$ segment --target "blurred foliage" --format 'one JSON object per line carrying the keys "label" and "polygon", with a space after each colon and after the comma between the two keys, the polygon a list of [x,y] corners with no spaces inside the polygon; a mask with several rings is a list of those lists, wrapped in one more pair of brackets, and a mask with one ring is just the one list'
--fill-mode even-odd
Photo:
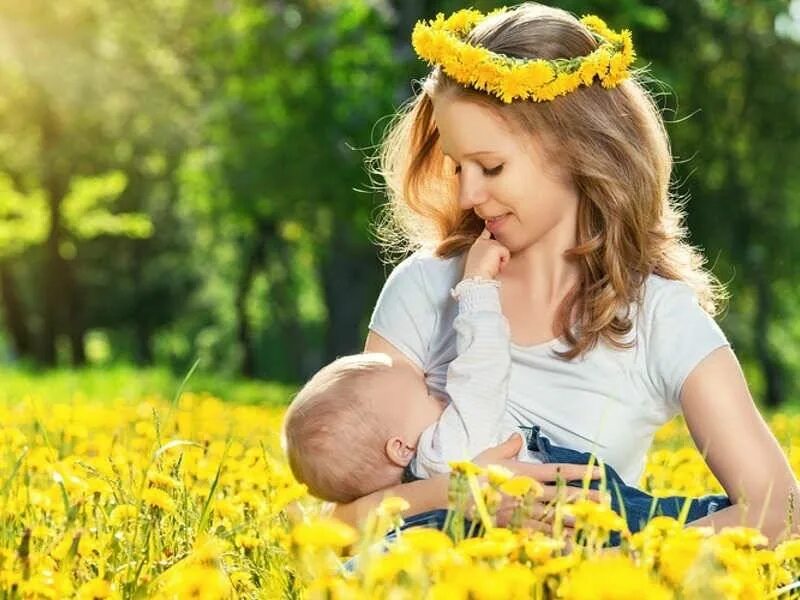
{"label": "blurred foliage", "polygon": [[[368,226],[384,199],[374,189],[365,165],[391,113],[412,93],[412,81],[426,72],[409,47],[410,31],[416,19],[464,7],[461,2],[425,0],[213,0],[142,0],[134,4],[102,0],[26,1],[0,0],[0,333],[0,358],[33,366],[135,363],[164,365],[181,374],[199,357],[207,370],[297,383],[331,357],[360,349],[366,321],[386,273],[371,242]],[[653,76],[652,89],[663,109],[676,157],[675,193],[684,198],[694,242],[704,249],[716,273],[729,285],[733,300],[720,322],[732,340],[756,396],[771,406],[798,395],[800,316],[797,285],[800,243],[794,235],[800,220],[800,3],[787,0],[593,0],[564,0],[554,4],[578,14],[596,12],[616,27],[632,28],[640,60]],[[485,10],[502,4],[483,0],[472,5]]]}
{"label": "blurred foliage", "polygon": [[4,382],[0,395],[0,402],[12,403],[29,401],[38,402],[46,397],[57,398],[66,403],[89,397],[95,399],[105,400],[110,404],[117,402],[129,402],[155,397],[168,401],[173,400],[179,391],[207,394],[241,404],[253,404],[273,406],[284,406],[296,391],[296,386],[263,381],[213,375],[199,369],[191,375],[183,386],[184,375],[177,375],[164,368],[137,368],[131,365],[108,365],[101,367],[88,367],[80,369],[64,368],[52,369],[44,373],[34,370],[0,367],[0,377]]}

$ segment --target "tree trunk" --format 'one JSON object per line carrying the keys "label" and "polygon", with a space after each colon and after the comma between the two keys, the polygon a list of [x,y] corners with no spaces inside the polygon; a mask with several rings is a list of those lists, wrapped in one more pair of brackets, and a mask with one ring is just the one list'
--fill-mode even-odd
{"label": "tree trunk", "polygon": [[50,218],[50,224],[45,246],[45,254],[43,278],[43,327],[37,354],[40,362],[49,366],[54,366],[57,360],[56,353],[56,338],[61,329],[62,321],[61,308],[64,302],[65,280],[65,262],[60,252],[60,247],[63,237],[61,214],[61,204],[66,194],[67,185],[59,170],[57,156],[60,134],[60,128],[55,115],[43,99],[42,106],[41,132],[42,136],[43,186],[46,193]]}
{"label": "tree trunk", "polygon": [[276,238],[271,252],[275,259],[271,273],[280,272],[273,279],[273,284],[270,289],[277,317],[277,324],[281,333],[281,343],[288,358],[289,370],[287,374],[292,380],[305,380],[312,374],[316,366],[307,364],[306,355],[305,337],[297,305],[298,289],[297,282],[292,270],[294,265],[292,254],[288,245],[284,240]]}
{"label": "tree trunk", "polygon": [[72,262],[64,259],[64,276],[63,280],[64,288],[66,320],[65,324],[70,343],[72,365],[76,367],[84,366],[87,362],[85,351],[85,326],[83,318],[80,292]]}
{"label": "tree trunk", "polygon": [[373,290],[376,273],[380,272],[380,266],[374,251],[368,244],[355,242],[352,226],[340,221],[332,230],[339,233],[329,244],[332,249],[322,264],[321,279],[323,283],[326,305],[328,309],[328,323],[325,348],[325,363],[339,356],[362,351],[365,332],[361,328],[362,321],[375,299],[370,296]]}
{"label": "tree trunk", "polygon": [[147,323],[138,318],[134,325],[135,343],[135,361],[138,366],[153,365],[154,359],[152,345],[152,337],[150,329]]}
{"label": "tree trunk", "polygon": [[33,344],[31,334],[27,324],[25,308],[17,291],[10,266],[7,262],[0,261],[0,299],[2,303],[5,324],[12,340],[14,351],[18,357],[23,358],[31,357],[33,350]]}
{"label": "tree trunk", "polygon": [[765,382],[764,404],[770,408],[777,408],[783,403],[784,397],[783,368],[780,362],[769,347],[768,332],[772,309],[772,291],[763,270],[758,269],[756,276],[756,312],[754,322],[754,345],[757,358],[761,366]]}
{"label": "tree trunk", "polygon": [[275,224],[271,221],[260,221],[257,225],[257,230],[250,250],[245,260],[236,289],[235,307],[237,326],[237,340],[242,350],[242,357],[240,370],[242,375],[246,377],[256,377],[256,363],[252,337],[252,330],[246,310],[247,301],[252,285],[253,279],[259,268],[263,267],[267,240],[275,236]]}

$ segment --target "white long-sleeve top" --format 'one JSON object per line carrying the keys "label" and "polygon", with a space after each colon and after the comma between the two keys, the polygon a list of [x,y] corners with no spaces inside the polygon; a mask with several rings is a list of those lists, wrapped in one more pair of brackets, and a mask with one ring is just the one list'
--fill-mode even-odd
{"label": "white long-sleeve top", "polygon": [[[422,432],[411,467],[412,473],[421,478],[449,471],[448,461],[472,459],[482,451],[503,441],[520,428],[506,408],[511,367],[510,329],[501,309],[498,282],[493,280],[466,279],[458,284],[452,292],[458,303],[458,314],[452,323],[456,333],[457,356],[448,366],[446,388],[450,401],[438,420]],[[517,456],[527,462],[542,462],[529,454],[524,444]]]}

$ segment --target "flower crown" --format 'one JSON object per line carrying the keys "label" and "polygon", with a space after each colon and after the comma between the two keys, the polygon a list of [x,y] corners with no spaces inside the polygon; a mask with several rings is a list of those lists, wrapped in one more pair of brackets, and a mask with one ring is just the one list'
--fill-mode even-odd
{"label": "flower crown", "polygon": [[573,58],[543,59],[519,59],[469,44],[463,40],[474,27],[487,18],[507,10],[503,8],[485,14],[473,9],[460,10],[446,18],[440,12],[434,20],[417,22],[412,33],[412,45],[416,53],[430,65],[439,65],[448,76],[464,85],[493,94],[506,103],[516,100],[548,101],[576,90],[580,85],[591,85],[596,77],[604,88],[613,88],[630,75],[629,68],[635,57],[630,31],[613,32],[598,16],[588,15],[581,18],[580,22],[599,38],[600,46],[588,55]]}

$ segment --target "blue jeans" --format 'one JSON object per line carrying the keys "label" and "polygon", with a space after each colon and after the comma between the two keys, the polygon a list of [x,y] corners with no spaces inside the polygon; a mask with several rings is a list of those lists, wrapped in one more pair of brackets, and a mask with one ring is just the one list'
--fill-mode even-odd
{"label": "blue jeans", "polygon": [[[630,532],[634,533],[641,530],[650,518],[657,516],[679,517],[685,503],[689,501],[687,523],[711,514],[717,510],[731,506],[730,500],[724,495],[708,495],[697,498],[674,496],[658,498],[627,484],[611,466],[604,464],[606,490],[610,495],[612,508],[617,514],[624,515]],[[538,426],[521,428],[526,438],[528,450],[544,463],[589,464],[592,454],[585,452],[581,452],[553,445],[541,432]],[[436,509],[405,518],[400,531],[416,527],[427,527],[443,530],[447,513],[447,509]],[[619,546],[621,537],[619,533],[613,531],[606,546]],[[475,536],[479,529],[467,521],[464,533],[472,532]],[[389,544],[396,538],[396,532],[392,531],[384,539],[384,544]],[[580,479],[566,482],[567,486],[582,487],[583,483]],[[598,489],[601,483],[600,479],[590,480],[589,488]],[[343,568],[350,570],[354,568],[356,557],[346,562]],[[417,478],[407,470],[403,477],[403,481],[409,481]]]}
{"label": "blue jeans", "polygon": [[[732,506],[730,501],[726,495],[707,495],[697,498],[690,498],[683,496],[671,496],[657,498],[635,487],[627,485],[610,465],[604,464],[606,490],[610,495],[612,509],[618,514],[625,517],[630,532],[634,533],[641,530],[653,516],[666,516],[678,518],[686,502],[689,502],[686,522],[690,522],[706,516],[720,509]],[[531,428],[522,427],[527,439],[528,450],[544,463],[588,464],[592,454],[552,445],[540,431],[538,425]],[[619,545],[619,534],[613,533],[609,541],[610,546]],[[593,479],[588,486],[592,489],[598,489],[601,483],[600,479]],[[582,480],[566,482],[568,486],[582,487]]]}

